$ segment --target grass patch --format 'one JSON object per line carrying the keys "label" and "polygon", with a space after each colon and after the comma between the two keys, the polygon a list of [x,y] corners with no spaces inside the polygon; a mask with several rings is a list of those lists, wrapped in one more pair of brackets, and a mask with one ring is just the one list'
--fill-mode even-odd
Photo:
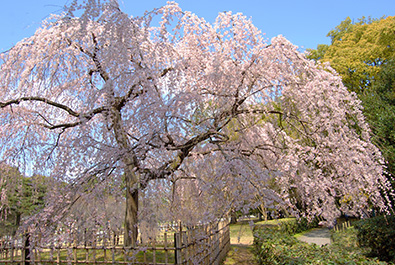
{"label": "grass patch", "polygon": [[250,245],[233,245],[228,253],[227,258],[223,261],[222,265],[250,265],[257,264],[254,256],[252,252],[254,246]]}
{"label": "grass patch", "polygon": [[[78,264],[85,264],[86,261],[90,264],[95,261],[100,262],[107,262],[111,264],[113,260],[116,261],[139,262],[146,263],[168,263],[174,263],[174,250],[156,250],[134,251],[126,252],[121,248],[117,248],[115,249],[105,249],[107,250],[99,249],[81,249],[59,250],[54,250],[52,251],[48,249],[35,253],[35,258],[36,262],[40,262],[42,264],[51,264],[59,261],[59,264],[68,264],[68,262],[78,262]],[[19,255],[15,255],[13,259],[15,261],[21,261],[21,256],[19,252]],[[7,258],[1,258],[5,260],[11,260],[9,254]]]}
{"label": "grass patch", "polygon": [[255,225],[280,225],[280,224],[285,222],[289,222],[293,220],[296,220],[296,218],[292,218],[294,217],[290,218],[287,218],[277,219],[262,221],[256,222]]}
{"label": "grass patch", "polygon": [[230,238],[231,248],[222,264],[225,265],[249,265],[256,264],[255,258],[252,252],[253,248],[252,244],[254,239],[253,234],[253,230],[248,222],[240,222],[236,224],[232,224],[229,226],[230,230]]}
{"label": "grass patch", "polygon": [[251,245],[253,242],[253,233],[251,227],[248,223],[242,223],[240,224],[234,224],[230,225],[230,238],[231,244],[242,244]]}

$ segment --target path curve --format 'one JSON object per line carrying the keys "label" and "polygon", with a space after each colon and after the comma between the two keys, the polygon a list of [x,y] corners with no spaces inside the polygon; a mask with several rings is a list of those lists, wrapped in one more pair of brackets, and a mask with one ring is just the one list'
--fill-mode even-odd
{"label": "path curve", "polygon": [[331,242],[330,237],[330,232],[328,228],[316,228],[297,238],[300,240],[309,243],[314,243],[320,246],[328,244],[328,246]]}

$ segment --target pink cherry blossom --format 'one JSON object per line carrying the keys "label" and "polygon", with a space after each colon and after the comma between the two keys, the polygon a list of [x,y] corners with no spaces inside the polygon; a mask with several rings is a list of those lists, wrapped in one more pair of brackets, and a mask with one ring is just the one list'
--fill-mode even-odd
{"label": "pink cherry blossom", "polygon": [[[268,43],[261,32],[243,14],[220,13],[212,25],[191,12],[184,11],[173,1],[140,17],[131,17],[121,11],[115,1],[74,1],[62,16],[51,16],[33,36],[21,41],[1,56],[0,87],[0,160],[24,170],[51,177],[53,181],[44,210],[25,221],[42,233],[52,234],[62,225],[81,231],[99,225],[115,231],[126,221],[126,244],[136,244],[138,223],[155,225],[171,221],[181,221],[194,224],[224,218],[233,210],[247,211],[258,206],[283,209],[297,215],[320,216],[332,222],[341,212],[357,215],[372,209],[387,210],[390,186],[383,174],[383,159],[378,149],[370,142],[368,126],[364,119],[358,99],[343,86],[340,77],[330,67],[307,60],[298,48],[281,36],[275,37]],[[0,182],[9,188],[14,185],[12,179],[1,176]],[[1,190],[1,207],[7,208],[7,195]],[[126,207],[126,215],[118,213],[119,207]],[[79,9],[80,18],[72,15]],[[76,221],[83,216],[84,222]]]}

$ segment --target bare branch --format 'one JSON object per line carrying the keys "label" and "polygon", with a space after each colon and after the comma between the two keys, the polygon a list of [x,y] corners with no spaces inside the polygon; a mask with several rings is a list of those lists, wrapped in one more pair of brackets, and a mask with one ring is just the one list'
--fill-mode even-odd
{"label": "bare branch", "polygon": [[50,100],[46,98],[40,97],[30,96],[32,97],[22,97],[18,99],[6,101],[7,102],[0,102],[0,108],[4,108],[10,105],[17,105],[25,101],[33,101],[42,102],[61,109],[65,111],[71,115],[75,117],[79,117],[79,113],[76,112],[67,106],[63,104],[58,103]]}

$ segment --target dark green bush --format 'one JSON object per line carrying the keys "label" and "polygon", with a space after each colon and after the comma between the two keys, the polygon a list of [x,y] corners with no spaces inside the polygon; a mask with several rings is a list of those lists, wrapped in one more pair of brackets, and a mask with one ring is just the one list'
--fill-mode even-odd
{"label": "dark green bush", "polygon": [[313,228],[318,227],[318,220],[314,220],[310,222],[309,223],[307,219],[304,218],[300,218],[302,219],[292,219],[289,221],[285,222],[281,222],[279,226],[281,231],[288,234],[293,235]]}
{"label": "dark green bush", "polygon": [[370,248],[370,256],[377,257],[381,260],[386,261],[395,261],[395,216],[378,216],[371,218],[367,219],[363,219],[355,223],[354,226],[358,231],[358,241],[360,246]]}
{"label": "dark green bush", "polygon": [[280,231],[276,231],[272,229],[264,229],[259,231],[254,240],[254,248],[256,256],[258,260],[259,264],[265,264],[269,265],[280,264],[306,264],[307,260],[304,254],[307,253],[306,248],[311,247],[307,244],[299,244],[298,240],[292,236],[286,233]]}

